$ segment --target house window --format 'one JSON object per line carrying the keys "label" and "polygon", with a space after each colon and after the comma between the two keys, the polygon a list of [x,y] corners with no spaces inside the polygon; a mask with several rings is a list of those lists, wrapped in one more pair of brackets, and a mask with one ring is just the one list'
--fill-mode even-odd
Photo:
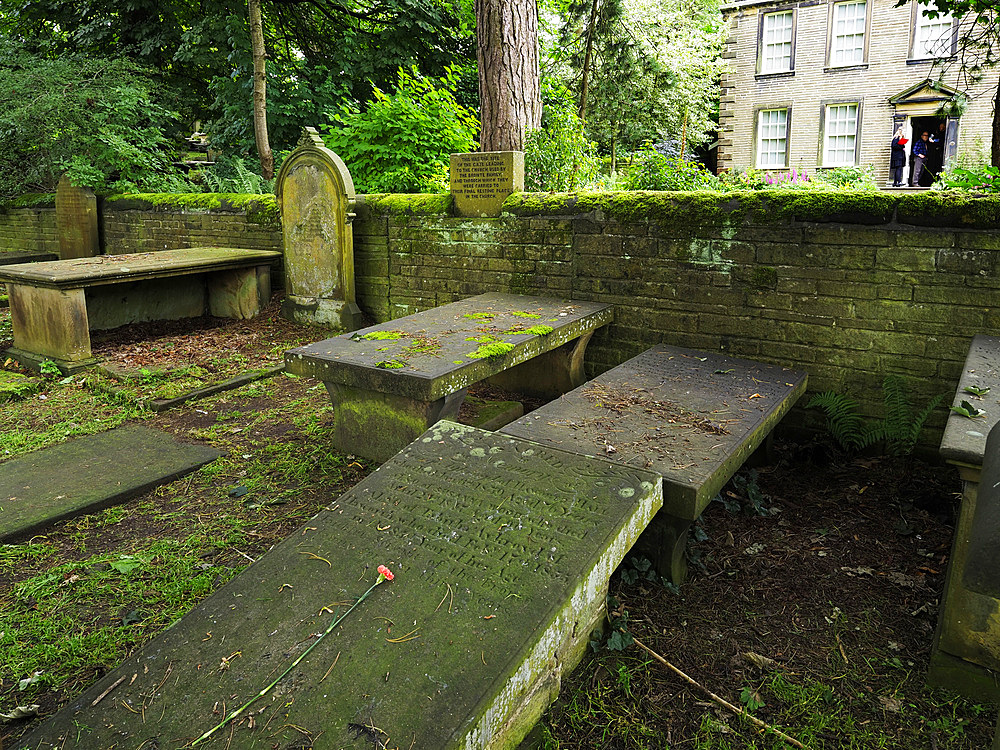
{"label": "house window", "polygon": [[858,122],[858,103],[828,105],[825,110],[824,135],[823,166],[828,167],[848,166],[856,164],[856,153]]}
{"label": "house window", "polygon": [[784,109],[759,110],[757,126],[757,168],[784,168],[788,162],[788,143],[789,109]]}
{"label": "house window", "polygon": [[767,13],[762,16],[762,23],[760,47],[760,72],[765,74],[787,72],[792,71],[793,49],[794,11]]}
{"label": "house window", "polygon": [[840,66],[861,64],[865,63],[865,43],[867,3],[863,0],[859,2],[840,2],[833,5],[830,57],[830,66]]}
{"label": "house window", "polygon": [[913,46],[911,59],[920,59],[946,57],[952,54],[952,41],[953,19],[951,13],[942,13],[933,18],[928,15],[928,9],[922,5],[916,5],[914,24]]}

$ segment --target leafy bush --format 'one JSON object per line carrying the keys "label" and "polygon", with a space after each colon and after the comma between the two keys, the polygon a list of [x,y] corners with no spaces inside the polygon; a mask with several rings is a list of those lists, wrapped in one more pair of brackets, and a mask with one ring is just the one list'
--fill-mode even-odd
{"label": "leafy bush", "polygon": [[168,94],[155,83],[151,73],[126,60],[70,55],[54,58],[38,57],[10,47],[0,53],[0,101],[5,102],[0,114],[0,196],[12,197],[31,190],[52,191],[65,171],[75,183],[103,192],[156,191],[166,177],[178,178],[174,165],[175,145],[170,138],[179,132],[178,115],[162,104]]}
{"label": "leafy bush", "polygon": [[356,189],[362,193],[391,192],[395,193],[447,191],[450,154],[471,151],[475,146],[475,138],[479,125],[475,115],[457,103],[454,92],[459,79],[453,69],[440,79],[421,77],[415,68],[410,71],[400,69],[396,93],[387,94],[376,88],[373,99],[363,112],[351,103],[344,103],[333,119],[336,124],[322,126],[325,143],[343,159],[350,169]]}
{"label": "leafy bush", "polygon": [[992,166],[985,166],[978,170],[958,168],[943,173],[936,184],[943,189],[954,189],[977,193],[995,194],[1000,192],[1000,169]]}
{"label": "leafy bush", "polygon": [[576,114],[576,105],[566,89],[556,90],[545,85],[543,92],[544,105],[541,128],[527,131],[525,141],[525,190],[530,191],[570,191],[588,184],[595,178],[600,169],[600,161],[597,157],[595,144],[585,137],[583,123]]}
{"label": "leafy bush", "polygon": [[874,176],[873,166],[869,164],[861,166],[840,167],[830,169],[818,170],[814,176],[814,182],[827,185],[840,190],[867,191],[874,191],[878,189]]}
{"label": "leafy bush", "polygon": [[646,144],[636,157],[635,163],[628,171],[623,180],[623,188],[627,190],[653,190],[672,191],[695,190],[713,190],[719,187],[719,180],[709,170],[699,163],[664,155],[650,144]]}

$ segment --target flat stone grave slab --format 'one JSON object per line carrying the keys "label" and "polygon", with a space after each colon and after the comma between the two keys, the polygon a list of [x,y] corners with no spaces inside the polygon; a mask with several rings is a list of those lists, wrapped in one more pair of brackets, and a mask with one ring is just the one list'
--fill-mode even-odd
{"label": "flat stone grave slab", "polygon": [[[940,447],[940,454],[947,461],[967,467],[982,467],[989,431],[1000,421],[1000,346],[1000,337],[979,334],[973,338],[962,372],[953,402],[953,406],[960,406],[962,401],[966,401],[983,412],[982,417],[971,419],[953,412],[949,413]],[[966,387],[986,392],[981,396],[967,392]]]}
{"label": "flat stone grave slab", "polygon": [[455,418],[469,385],[486,379],[511,392],[552,398],[584,382],[583,363],[585,348],[595,329],[612,321],[613,307],[599,303],[488,293],[288,351],[285,358],[288,371],[325,381],[335,412],[334,446],[340,450],[381,461],[387,459],[440,419]]}
{"label": "flat stone grave slab", "polygon": [[282,258],[279,252],[236,248],[200,247],[121,255],[110,255],[0,266],[0,281],[12,283],[27,283],[32,286],[50,288],[72,288],[110,284],[245,267],[249,262],[270,263]]}
{"label": "flat stone grave slab", "polygon": [[57,521],[118,504],[157,486],[189,473],[219,457],[220,452],[210,447],[179,442],[167,433],[141,426],[128,425],[94,435],[77,438],[0,463],[0,542],[23,538]]}
{"label": "flat stone grave slab", "polygon": [[0,266],[0,282],[7,282],[14,344],[5,352],[26,367],[37,370],[46,359],[53,361],[63,373],[71,373],[97,363],[92,354],[90,331],[109,329],[136,322],[183,319],[207,314],[244,320],[256,315],[271,296],[270,279],[271,265],[282,256],[278,252],[233,248],[201,247],[132,254],[102,256]]}
{"label": "flat stone grave slab", "polygon": [[379,586],[288,675],[233,723],[197,747],[220,748],[505,748],[516,746],[558,691],[561,675],[578,661],[605,606],[607,579],[661,503],[660,478],[651,472],[571,454],[515,438],[442,421],[340,498],[23,740],[24,748],[179,748],[196,739],[281,674],[328,626],[339,606],[341,612],[376,581],[378,564],[388,564],[396,579]]}
{"label": "flat stone grave slab", "polygon": [[664,515],[671,520],[656,545],[665,556],[658,567],[676,581],[684,578],[683,554],[688,527],[806,390],[807,375],[803,372],[719,354],[659,345],[502,428],[502,432],[585,455],[601,455],[612,461],[657,472],[664,477]]}

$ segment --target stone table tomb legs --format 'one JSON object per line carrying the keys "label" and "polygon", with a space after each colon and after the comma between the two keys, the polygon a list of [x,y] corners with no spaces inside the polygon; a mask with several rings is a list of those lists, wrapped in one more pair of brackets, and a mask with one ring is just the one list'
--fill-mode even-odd
{"label": "stone table tomb legs", "polygon": [[64,290],[8,284],[9,301],[14,334],[14,346],[9,352],[20,360],[38,364],[47,359],[53,360],[65,373],[74,372],[93,364],[86,297],[83,289]]}
{"label": "stone table tomb legs", "polygon": [[592,330],[575,339],[525,362],[490,377],[487,382],[510,392],[538,398],[556,398],[582,385],[586,380],[583,364],[586,348],[593,334]]}
{"label": "stone table tomb legs", "polygon": [[468,389],[462,389],[432,402],[340,384],[327,381],[325,385],[332,401],[335,421],[334,446],[339,452],[364,456],[380,462],[386,461],[440,420],[445,419],[455,420]]}

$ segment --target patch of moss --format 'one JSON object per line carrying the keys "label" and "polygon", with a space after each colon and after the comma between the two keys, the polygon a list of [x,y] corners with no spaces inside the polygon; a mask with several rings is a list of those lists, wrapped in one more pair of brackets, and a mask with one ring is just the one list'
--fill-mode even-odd
{"label": "patch of moss", "polygon": [[426,215],[447,214],[450,210],[453,200],[451,193],[441,194],[374,194],[365,196],[365,204],[369,212],[382,215],[397,214]]}
{"label": "patch of moss", "polygon": [[354,341],[369,340],[379,341],[384,340],[395,340],[405,337],[404,332],[397,330],[390,330],[388,331],[374,331],[364,334],[355,334],[352,338]]}
{"label": "patch of moss", "polygon": [[38,391],[41,387],[40,381],[20,374],[7,372],[0,370],[0,403],[21,399]]}
{"label": "patch of moss", "polygon": [[465,314],[463,317],[474,320],[491,320],[495,317],[496,313],[487,313],[473,313]]}
{"label": "patch of moss", "polygon": [[544,325],[536,325],[527,329],[525,332],[533,335],[540,336],[544,336],[550,334],[554,330],[552,326]]}
{"label": "patch of moss", "polygon": [[766,266],[760,266],[753,269],[751,276],[751,281],[752,285],[761,288],[773,289],[777,285],[778,274],[777,270],[772,267]]}
{"label": "patch of moss", "polygon": [[523,311],[512,311],[511,314],[512,315],[519,318],[532,319],[541,319],[541,315],[530,313]]}
{"label": "patch of moss", "polygon": [[958,191],[924,191],[919,193],[899,195],[896,216],[898,222],[917,226],[954,227],[981,229],[1000,229],[1000,195],[974,196]]}
{"label": "patch of moss", "polygon": [[440,342],[432,338],[424,336],[420,336],[415,338],[411,344],[401,350],[400,355],[406,357],[420,355],[435,354],[440,350],[442,346]]}
{"label": "patch of moss", "polygon": [[385,360],[374,363],[376,368],[385,369],[398,369],[404,367],[405,363],[398,360]]}
{"label": "patch of moss", "polygon": [[514,345],[508,342],[498,341],[493,342],[482,345],[474,351],[466,356],[476,359],[498,357],[507,353],[513,349]]}
{"label": "patch of moss", "polygon": [[223,194],[222,199],[223,209],[227,204],[238,210],[245,211],[248,221],[261,226],[280,226],[280,211],[276,197],[272,194]]}

